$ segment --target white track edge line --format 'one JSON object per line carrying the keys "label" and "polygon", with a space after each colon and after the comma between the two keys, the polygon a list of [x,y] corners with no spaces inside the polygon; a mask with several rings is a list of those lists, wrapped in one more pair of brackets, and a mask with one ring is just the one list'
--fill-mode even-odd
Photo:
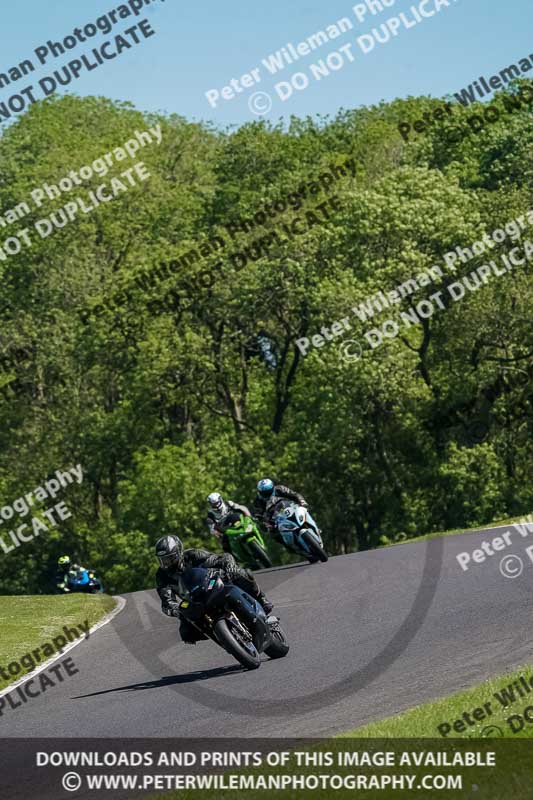
{"label": "white track edge line", "polygon": [[97,630],[110,622],[116,615],[122,611],[126,604],[126,599],[120,596],[112,596],[118,602],[114,609],[107,614],[92,627],[87,634],[66,645],[61,651],[44,662],[38,667],[4,689],[0,691],[0,699],[10,693],[20,685],[30,680],[39,674],[60,658],[86,640]]}

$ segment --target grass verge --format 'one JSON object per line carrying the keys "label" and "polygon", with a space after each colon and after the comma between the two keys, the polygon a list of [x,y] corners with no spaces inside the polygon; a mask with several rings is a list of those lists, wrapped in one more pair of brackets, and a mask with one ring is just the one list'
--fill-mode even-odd
{"label": "grass verge", "polygon": [[[341,735],[341,738],[440,738],[444,732],[447,738],[477,738],[484,737],[507,738],[533,738],[533,708],[531,714],[531,723],[524,718],[524,709],[533,705],[533,667],[524,667],[513,672],[489,679],[475,687],[438,700],[426,703],[384,720],[372,723]],[[445,725],[451,726],[449,731],[441,726]],[[473,716],[475,709],[478,719]]]}
{"label": "grass verge", "polygon": [[[0,596],[0,664],[5,670],[12,661],[19,662],[22,656],[43,645],[62,633],[63,626],[74,626],[88,622],[90,627],[115,607],[116,603],[112,596],[75,594],[62,596],[43,595],[35,596]],[[0,691],[23,676],[22,672],[7,681],[0,673]]]}

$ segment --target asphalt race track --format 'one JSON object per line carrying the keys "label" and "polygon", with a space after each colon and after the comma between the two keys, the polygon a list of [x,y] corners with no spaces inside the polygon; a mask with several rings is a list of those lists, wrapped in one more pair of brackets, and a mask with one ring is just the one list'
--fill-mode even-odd
{"label": "asphalt race track", "polygon": [[[512,544],[463,572],[456,559],[457,552],[471,551],[503,532],[505,528],[446,537],[335,558],[325,564],[292,566],[258,573],[259,580],[274,603],[292,646],[285,660],[264,661],[259,670],[246,672],[212,641],[189,646],[178,643],[176,621],[161,615],[155,591],[128,594],[125,610],[68,654],[80,672],[16,709],[6,709],[0,723],[3,736],[96,737],[316,736],[338,733],[475,684],[492,675],[532,662],[530,615],[532,599],[533,565],[525,550],[533,541],[533,531],[527,539],[510,527]],[[501,559],[511,554],[522,558],[523,572],[516,577],[505,577],[500,570]],[[519,572],[514,561],[508,571]]]}

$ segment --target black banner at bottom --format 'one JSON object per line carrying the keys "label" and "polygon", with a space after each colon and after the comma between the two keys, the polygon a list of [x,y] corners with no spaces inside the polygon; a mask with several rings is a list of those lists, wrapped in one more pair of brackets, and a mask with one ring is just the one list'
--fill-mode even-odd
{"label": "black banner at bottom", "polygon": [[358,794],[361,798],[477,798],[500,800],[505,795],[512,795],[514,800],[533,797],[533,742],[526,739],[367,739],[337,738],[328,740],[304,739],[40,739],[4,739],[0,745],[0,795],[3,800],[60,800],[89,798],[115,800],[156,797],[168,800],[229,800],[267,798],[275,791],[283,798],[344,799]]}

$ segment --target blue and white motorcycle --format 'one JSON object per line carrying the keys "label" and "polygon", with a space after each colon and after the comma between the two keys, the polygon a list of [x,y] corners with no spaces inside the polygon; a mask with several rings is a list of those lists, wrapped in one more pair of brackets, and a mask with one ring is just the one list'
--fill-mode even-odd
{"label": "blue and white motorcycle", "polygon": [[273,497],[267,506],[267,515],[269,511],[274,525],[285,546],[289,550],[305,557],[312,563],[328,561],[320,531],[307,508],[289,500],[277,499]]}
{"label": "blue and white motorcycle", "polygon": [[96,577],[94,572],[83,567],[75,567],[69,571],[63,584],[57,586],[57,593],[61,594],[68,593],[85,593],[92,594],[104,592],[104,588],[100,579]]}

